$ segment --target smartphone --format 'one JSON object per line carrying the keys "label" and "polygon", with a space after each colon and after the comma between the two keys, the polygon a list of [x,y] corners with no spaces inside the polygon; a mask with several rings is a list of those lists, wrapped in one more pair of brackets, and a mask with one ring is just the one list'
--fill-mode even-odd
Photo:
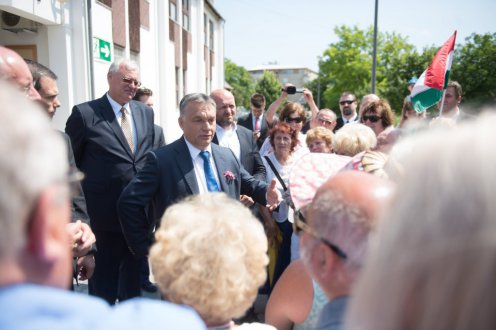
{"label": "smartphone", "polygon": [[287,94],[290,94],[303,93],[303,89],[298,89],[294,86],[288,86],[288,88],[287,86],[285,90],[283,87],[282,91],[286,91]]}

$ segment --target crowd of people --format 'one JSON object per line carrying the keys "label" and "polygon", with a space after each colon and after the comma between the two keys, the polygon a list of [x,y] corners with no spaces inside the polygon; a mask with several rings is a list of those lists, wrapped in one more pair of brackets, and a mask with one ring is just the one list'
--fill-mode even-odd
{"label": "crowd of people", "polygon": [[[235,95],[224,89],[185,95],[180,102],[178,124],[184,135],[166,145],[162,128],[154,124],[153,92],[141,86],[137,64],[123,58],[111,63],[107,76],[109,89],[102,97],[74,106],[63,133],[55,130],[49,122],[60,105],[56,74],[41,64],[24,60],[12,50],[0,46],[0,124],[0,149],[4,156],[0,160],[0,223],[2,227],[0,251],[0,329],[49,329],[84,328],[161,329],[493,329],[496,325],[490,279],[496,253],[496,210],[491,198],[496,182],[492,167],[492,140],[496,118],[494,114],[471,115],[461,110],[462,88],[457,81],[449,81],[436,119],[415,111],[410,98],[406,96],[398,126],[389,103],[375,94],[364,95],[360,103],[353,92],[344,91],[339,98],[339,112],[318,108],[309,89],[301,90],[310,115],[299,102],[286,102],[291,83],[284,86],[278,99],[267,107],[263,94],[253,94],[249,115],[238,119]],[[269,295],[263,319],[249,319],[256,296],[262,293]],[[75,281],[88,279],[89,296],[69,290]],[[159,288],[161,300],[142,299],[142,290],[155,291]]]}

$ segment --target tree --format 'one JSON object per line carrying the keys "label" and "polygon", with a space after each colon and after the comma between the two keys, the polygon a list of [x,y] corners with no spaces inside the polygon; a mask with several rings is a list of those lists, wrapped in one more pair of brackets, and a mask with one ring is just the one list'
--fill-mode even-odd
{"label": "tree", "polygon": [[251,96],[254,92],[254,85],[251,77],[247,70],[243,67],[237,65],[229,59],[225,59],[224,63],[225,75],[225,79],[228,84],[233,88],[232,92],[235,98],[237,106],[242,106],[249,110],[250,107],[250,100]]}
{"label": "tree", "polygon": [[275,101],[279,97],[281,93],[281,85],[276,76],[273,72],[269,71],[264,71],[263,75],[257,82],[255,88],[256,92],[261,94],[265,96],[266,100],[266,104],[269,105]]}
{"label": "tree", "polygon": [[[320,84],[320,108],[327,107],[333,109],[338,109],[338,101],[342,91],[349,91],[354,92],[358,99],[371,92],[373,33],[372,26],[365,31],[355,27],[340,26],[334,30],[340,41],[329,45],[319,62],[319,78],[308,85],[317,98]],[[384,33],[378,32],[377,49],[376,94],[388,100],[393,108],[397,113],[401,112],[402,102],[407,93],[406,86],[407,81],[413,76],[419,76],[427,66],[432,57],[427,60],[422,54],[418,54],[414,46],[408,43],[407,39],[396,33]]]}
{"label": "tree", "polygon": [[465,39],[465,43],[463,46],[457,45],[455,51],[451,74],[451,79],[456,80],[462,84],[464,97],[462,102],[467,106],[471,106],[475,108],[479,108],[486,104],[495,103],[496,99],[496,33],[487,33],[485,34],[473,34]]}

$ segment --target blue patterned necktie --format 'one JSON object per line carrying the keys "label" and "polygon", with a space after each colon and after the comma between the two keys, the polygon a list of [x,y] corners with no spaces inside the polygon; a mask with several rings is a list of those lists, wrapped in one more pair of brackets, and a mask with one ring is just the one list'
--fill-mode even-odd
{"label": "blue patterned necktie", "polygon": [[200,154],[203,160],[204,164],[204,172],[206,180],[208,192],[218,192],[221,190],[220,189],[215,178],[212,167],[210,161],[210,153],[207,151],[201,151]]}

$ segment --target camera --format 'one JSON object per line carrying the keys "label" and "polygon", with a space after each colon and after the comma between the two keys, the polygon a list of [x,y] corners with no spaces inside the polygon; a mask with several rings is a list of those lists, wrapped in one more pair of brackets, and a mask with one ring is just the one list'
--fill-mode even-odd
{"label": "camera", "polygon": [[298,89],[294,86],[289,86],[280,90],[287,92],[285,93],[290,94],[303,93],[303,89]]}

